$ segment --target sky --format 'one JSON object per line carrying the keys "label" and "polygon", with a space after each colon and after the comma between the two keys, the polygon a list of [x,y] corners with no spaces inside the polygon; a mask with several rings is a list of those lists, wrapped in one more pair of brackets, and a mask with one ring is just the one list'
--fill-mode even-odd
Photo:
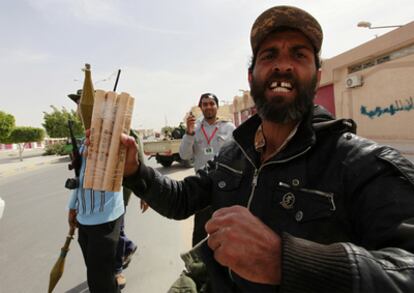
{"label": "sky", "polygon": [[177,126],[192,106],[196,105],[201,94],[207,92],[215,93],[221,101],[231,103],[235,96],[248,89],[247,70],[251,55],[249,39],[251,26],[258,15],[266,9],[276,5],[290,5],[299,7],[311,13],[320,23],[324,32],[322,58],[331,58],[386,33],[392,29],[371,29],[357,27],[358,21],[370,21],[372,26],[403,25],[414,20],[414,2],[410,0],[389,1],[379,0],[312,0],[290,1],[242,0],[74,0],[0,0],[0,110],[13,115],[17,126],[42,127],[44,112],[52,112],[51,104],[58,108],[75,109],[75,104],[66,96],[82,87],[84,74],[81,70],[86,62],[91,64],[92,76],[96,89],[113,90],[117,71],[121,69],[117,92],[126,92],[135,98],[132,127],[158,130],[165,125]]}

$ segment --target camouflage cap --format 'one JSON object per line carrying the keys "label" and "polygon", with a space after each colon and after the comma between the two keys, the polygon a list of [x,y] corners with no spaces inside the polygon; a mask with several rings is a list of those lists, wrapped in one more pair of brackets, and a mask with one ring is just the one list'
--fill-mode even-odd
{"label": "camouflage cap", "polygon": [[270,33],[281,27],[286,27],[300,30],[311,42],[314,47],[317,54],[319,54],[322,45],[323,35],[322,28],[316,19],[311,15],[305,11],[296,7],[290,6],[275,6],[265,11],[257,18],[252,27],[250,39],[252,50],[254,55],[256,54],[260,44],[268,35]]}
{"label": "camouflage cap", "polygon": [[68,97],[76,103],[78,103],[78,102],[81,97],[82,91],[83,90],[79,89],[76,94],[71,94],[67,95]]}

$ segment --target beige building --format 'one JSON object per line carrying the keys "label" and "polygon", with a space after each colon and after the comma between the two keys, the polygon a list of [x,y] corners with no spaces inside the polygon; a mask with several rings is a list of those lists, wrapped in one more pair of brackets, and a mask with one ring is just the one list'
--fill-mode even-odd
{"label": "beige building", "polygon": [[414,145],[414,21],[401,27],[330,59],[323,61],[321,83],[318,92],[318,98],[326,102],[331,98],[334,103],[334,113],[339,118],[352,118],[358,124],[357,133],[362,136],[382,141],[389,141]]}

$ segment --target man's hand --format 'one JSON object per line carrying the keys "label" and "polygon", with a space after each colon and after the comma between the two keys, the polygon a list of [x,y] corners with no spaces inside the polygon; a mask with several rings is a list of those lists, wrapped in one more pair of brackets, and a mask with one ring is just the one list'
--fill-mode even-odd
{"label": "man's hand", "polygon": [[190,115],[188,115],[186,122],[186,133],[192,135],[194,134],[195,127],[195,123],[196,119],[195,116],[190,113]]}
{"label": "man's hand", "polygon": [[265,284],[280,284],[281,278],[281,240],[279,236],[250,212],[247,208],[240,206],[234,206],[220,209],[215,212],[205,226],[206,231],[209,235],[208,242],[209,247],[214,251],[214,257],[221,265],[226,266],[243,278],[250,281]]}
{"label": "man's hand", "polygon": [[68,218],[69,227],[74,229],[78,227],[78,223],[76,219],[76,215],[77,215],[76,209],[69,209]]}
{"label": "man's hand", "polygon": [[133,174],[138,170],[140,162],[139,162],[137,154],[138,154],[138,146],[136,142],[134,137],[127,135],[123,133],[121,136],[121,142],[126,148],[126,157],[124,169],[124,175],[122,176],[126,177]]}

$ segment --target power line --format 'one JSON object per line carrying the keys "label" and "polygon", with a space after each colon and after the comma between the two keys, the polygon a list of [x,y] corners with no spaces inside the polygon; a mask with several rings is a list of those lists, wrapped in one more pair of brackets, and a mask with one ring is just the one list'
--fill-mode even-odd
{"label": "power line", "polygon": [[[111,73],[108,77],[101,79],[98,80],[94,82],[94,86],[95,85],[102,82],[111,81],[117,74],[118,70],[115,70],[115,71]],[[82,81],[84,80],[74,79],[75,82]]]}

